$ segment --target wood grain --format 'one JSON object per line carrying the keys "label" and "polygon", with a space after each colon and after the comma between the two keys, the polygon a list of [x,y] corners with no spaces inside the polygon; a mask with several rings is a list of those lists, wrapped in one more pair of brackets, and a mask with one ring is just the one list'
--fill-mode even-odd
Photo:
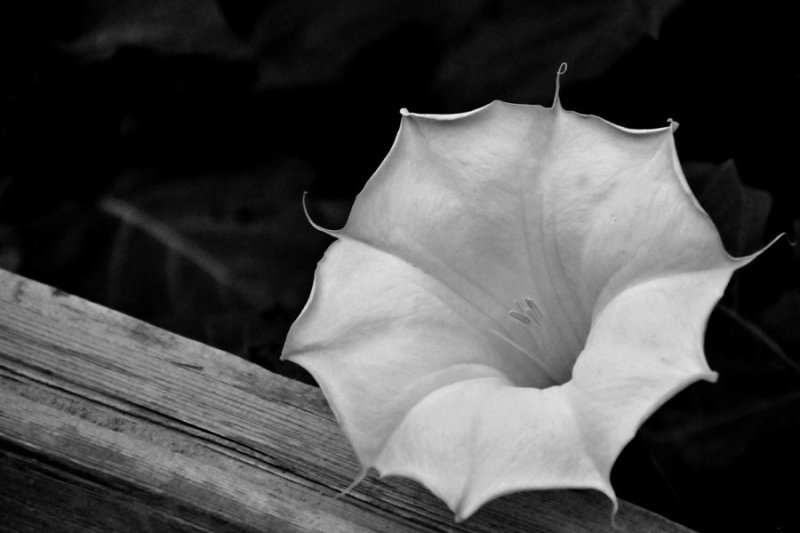
{"label": "wood grain", "polygon": [[[400,479],[370,477],[345,497],[336,496],[359,472],[356,460],[318,389],[270,373],[238,358],[24,278],[0,270],[0,531],[261,532],[586,532],[613,531],[610,501],[592,491],[551,491],[522,493],[494,500],[465,522],[454,524],[452,513],[419,484]],[[684,532],[689,530],[623,501],[616,519],[617,531]]]}

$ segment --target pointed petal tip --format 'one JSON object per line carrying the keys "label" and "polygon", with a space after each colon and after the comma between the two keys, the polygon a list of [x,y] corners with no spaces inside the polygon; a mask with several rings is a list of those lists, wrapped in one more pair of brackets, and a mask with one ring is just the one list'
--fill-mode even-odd
{"label": "pointed petal tip", "polygon": [[610,482],[608,486],[609,491],[600,491],[608,497],[612,504],[611,517],[612,523],[615,518],[619,510],[619,502],[617,497],[615,493],[611,487]]}
{"label": "pointed petal tip", "polygon": [[788,243],[790,246],[795,247],[796,243],[792,241],[784,231],[774,237],[773,239],[756,251],[744,256],[736,257],[729,254],[726,249],[726,254],[730,260],[736,262],[735,269],[741,268],[747,265],[771,247],[778,241],[787,236]]}
{"label": "pointed petal tip", "polygon": [[338,500],[347,496],[360,484],[364,481],[370,471],[367,467],[361,466],[359,473],[355,479],[346,487],[338,492],[334,499]]}
{"label": "pointed petal tip", "polygon": [[474,499],[470,502],[467,497],[462,498],[454,507],[451,507],[454,513],[454,523],[460,523],[468,519],[478,511],[482,507],[490,501],[504,496],[506,494],[500,494],[488,498]]}
{"label": "pointed petal tip", "polygon": [[290,346],[290,337],[288,335],[283,347],[281,354],[279,358],[282,361],[288,361],[292,362],[296,364],[302,364],[297,360],[303,355],[304,351],[298,350],[296,346]]}
{"label": "pointed petal tip", "polygon": [[469,518],[469,515],[464,513],[459,509],[455,509],[454,519],[454,523],[459,524]]}
{"label": "pointed petal tip", "polygon": [[454,513],[454,523],[461,523],[469,518],[481,507],[489,501],[493,499],[498,498],[503,495],[498,495],[490,497],[476,498],[470,498],[470,494],[463,494],[460,500],[453,505],[448,504],[448,505]]}
{"label": "pointed petal tip", "polygon": [[286,350],[285,345],[279,358],[280,361],[292,361],[292,358],[294,354],[291,352]]}

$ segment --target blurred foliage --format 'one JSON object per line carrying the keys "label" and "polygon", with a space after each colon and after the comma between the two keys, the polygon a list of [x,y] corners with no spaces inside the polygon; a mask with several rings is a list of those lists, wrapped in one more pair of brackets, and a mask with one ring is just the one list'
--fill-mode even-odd
{"label": "blurred foliage", "polygon": [[[493,99],[550,104],[557,65],[566,60],[571,67],[561,86],[564,106],[631,127],[657,127],[671,117],[682,124],[675,137],[689,184],[718,227],[730,254],[749,254],[783,231],[796,243],[800,230],[796,153],[799,133],[783,127],[800,119],[798,37],[787,7],[774,1],[753,6],[715,1],[604,0],[600,2],[495,0],[385,1],[80,0],[75,2],[36,0],[0,5],[0,265],[250,359],[274,371],[309,381],[307,373],[277,360],[286,331],[307,297],[315,265],[330,240],[314,231],[302,216],[301,196],[308,189],[312,217],[328,228],[343,225],[351,201],[391,146],[403,106],[419,112],[464,111]],[[800,531],[791,485],[800,472],[800,253],[783,239],[736,276],[710,321],[705,344],[711,366],[721,374],[718,384],[696,383],[656,412],[621,456],[612,477],[620,495],[701,531]]]}
{"label": "blurred foliage", "polygon": [[117,51],[125,47],[135,47],[155,50],[162,54],[179,55],[213,55],[230,60],[249,55],[249,50],[245,43],[238,40],[226,22],[218,4],[213,0],[87,0],[82,7],[81,18],[83,30],[78,38],[69,43],[69,49],[83,59],[104,60],[112,58]]}
{"label": "blurred foliage", "polygon": [[[127,174],[119,180],[117,190],[100,202],[100,210],[118,220],[120,224],[110,244],[105,299],[107,305],[136,316],[147,316],[149,321],[190,337],[197,338],[233,353],[243,354],[271,369],[310,381],[300,368],[277,360],[282,338],[292,318],[287,313],[302,307],[310,290],[315,263],[330,239],[317,232],[310,233],[299,201],[310,180],[309,168],[284,158],[278,161],[262,163],[253,169],[231,169],[221,180],[219,174],[195,173],[189,177],[160,178],[152,172]],[[258,352],[267,344],[273,357],[265,359]]]}
{"label": "blurred foliage", "polygon": [[719,165],[705,162],[688,162],[681,165],[695,196],[715,223],[728,253],[736,257],[755,253],[772,237],[766,234],[766,228],[772,206],[772,196],[766,191],[754,188],[742,184],[734,160],[728,160]]}

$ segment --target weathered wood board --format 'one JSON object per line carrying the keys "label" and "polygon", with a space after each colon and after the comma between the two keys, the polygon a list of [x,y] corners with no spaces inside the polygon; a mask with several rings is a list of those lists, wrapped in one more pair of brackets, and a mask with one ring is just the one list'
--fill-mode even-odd
{"label": "weathered wood board", "polygon": [[[611,504],[602,494],[586,491],[553,491],[517,494],[496,500],[462,523],[454,524],[452,513],[420,485],[404,480],[371,476],[345,497],[335,497],[358,473],[356,460],[318,389],[270,373],[238,358],[24,278],[0,270],[0,531],[243,532],[486,532],[613,531],[610,520]],[[629,503],[621,502],[616,528],[630,532],[675,532],[688,530]]]}

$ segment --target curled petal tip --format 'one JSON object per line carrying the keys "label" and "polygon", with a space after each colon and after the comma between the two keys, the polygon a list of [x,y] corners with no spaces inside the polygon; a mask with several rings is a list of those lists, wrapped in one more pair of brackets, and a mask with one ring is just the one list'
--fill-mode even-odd
{"label": "curled petal tip", "polygon": [[679,123],[673,119],[672,118],[668,118],[667,120],[668,124],[671,129],[673,133],[679,128]]}
{"label": "curled petal tip", "polygon": [[308,191],[304,191],[302,198],[302,205],[305,217],[310,225],[315,229],[323,233],[325,233],[331,236],[336,237],[337,231],[326,228],[316,223],[312,218],[309,212],[308,205]]}
{"label": "curled petal tip", "polygon": [[559,67],[556,74],[556,82],[554,99],[553,103],[553,107],[560,106],[560,80],[562,75],[566,73],[567,69],[567,62],[562,62]]}

